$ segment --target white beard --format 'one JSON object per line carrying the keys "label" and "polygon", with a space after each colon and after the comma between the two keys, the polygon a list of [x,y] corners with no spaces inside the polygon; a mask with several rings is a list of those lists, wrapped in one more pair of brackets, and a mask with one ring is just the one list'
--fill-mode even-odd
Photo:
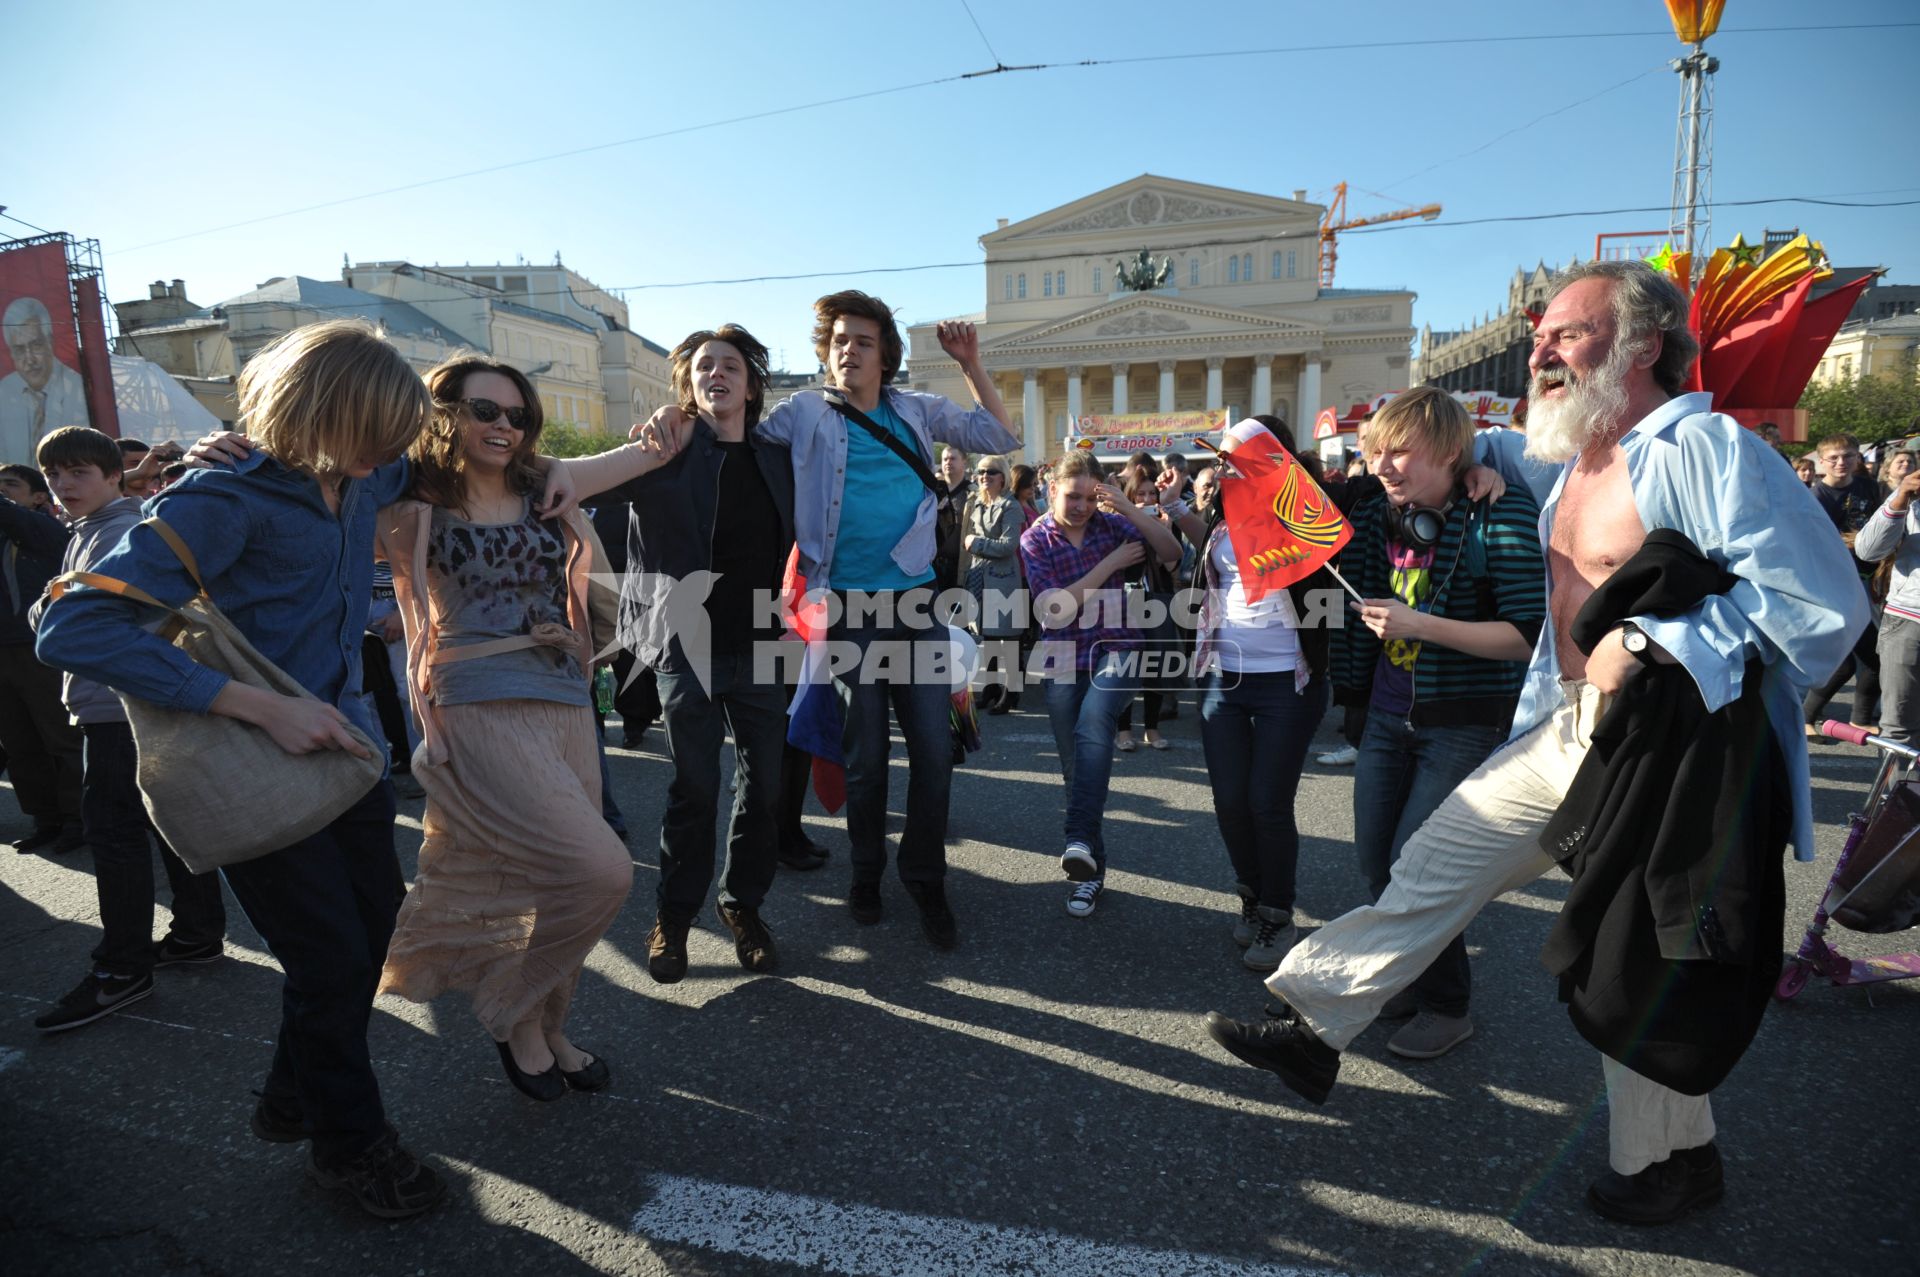
{"label": "white beard", "polygon": [[1626,379],[1633,356],[1626,343],[1618,341],[1602,365],[1587,376],[1567,379],[1564,392],[1556,399],[1541,399],[1541,379],[1537,373],[1530,384],[1525,453],[1528,458],[1558,464],[1577,456],[1588,444],[1611,435],[1626,411],[1628,398]]}

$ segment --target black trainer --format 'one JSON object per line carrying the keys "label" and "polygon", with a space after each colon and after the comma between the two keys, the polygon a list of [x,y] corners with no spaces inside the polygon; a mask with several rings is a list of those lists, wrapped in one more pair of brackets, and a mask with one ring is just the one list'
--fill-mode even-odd
{"label": "black trainer", "polygon": [[47,1033],[69,1030],[89,1024],[151,995],[153,991],[153,976],[119,977],[94,970],[50,1011],[34,1019],[35,1027]]}
{"label": "black trainer", "polygon": [[1209,1012],[1205,1023],[1208,1034],[1225,1049],[1245,1063],[1275,1072],[1288,1087],[1315,1104],[1324,1104],[1335,1082],[1340,1062],[1340,1053],[1322,1043],[1288,1006],[1286,1016],[1242,1023],[1217,1012]]}
{"label": "black trainer", "polygon": [[1712,1141],[1695,1148],[1675,1151],[1666,1159],[1629,1176],[1610,1170],[1588,1186],[1588,1201],[1593,1210],[1607,1219],[1638,1225],[1657,1225],[1676,1221],[1688,1213],[1719,1201],[1724,1191],[1724,1169],[1716,1146]]}
{"label": "black trainer", "polygon": [[170,934],[155,947],[155,967],[160,968],[187,965],[205,965],[220,961],[224,956],[224,941],[217,940],[195,945],[184,944]]}
{"label": "black trainer", "polygon": [[856,922],[863,925],[872,925],[882,921],[883,907],[879,884],[873,883],[854,882],[849,886],[848,897],[849,912]]}
{"label": "black trainer", "polygon": [[738,960],[744,969],[758,973],[771,973],[777,965],[777,953],[771,932],[754,907],[730,906],[716,900],[716,914],[733,937]]}
{"label": "black trainer", "polygon": [[254,1092],[258,1100],[249,1120],[250,1132],[258,1139],[272,1143],[299,1143],[311,1137],[303,1119],[297,1112],[290,1112],[259,1092]]}
{"label": "black trainer", "polygon": [[668,984],[676,983],[684,977],[688,967],[687,941],[691,920],[677,921],[660,914],[646,941],[648,952],[647,966],[650,975],[657,983]]}
{"label": "black trainer", "polygon": [[364,1211],[380,1218],[402,1218],[416,1215],[432,1207],[445,1195],[446,1187],[438,1175],[401,1146],[390,1127],[373,1146],[354,1157],[323,1163],[310,1149],[305,1167],[310,1178],[324,1189],[347,1191]]}
{"label": "black trainer", "polygon": [[922,927],[928,941],[937,949],[948,951],[956,949],[958,941],[956,920],[946,899],[942,881],[905,883],[906,888],[919,910]]}

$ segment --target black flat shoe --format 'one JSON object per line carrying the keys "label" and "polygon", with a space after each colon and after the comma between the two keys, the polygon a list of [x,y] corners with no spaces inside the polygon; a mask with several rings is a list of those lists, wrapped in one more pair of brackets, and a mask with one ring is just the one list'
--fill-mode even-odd
{"label": "black flat shoe", "polygon": [[591,1056],[586,1065],[580,1069],[572,1071],[561,1070],[560,1075],[567,1089],[582,1092],[592,1092],[600,1090],[609,1085],[611,1078],[610,1070],[604,1060],[596,1056]]}
{"label": "black flat shoe", "polygon": [[549,1102],[562,1098],[568,1088],[556,1061],[546,1070],[539,1073],[528,1073],[518,1068],[507,1042],[496,1042],[504,1070],[515,1088],[532,1100]]}

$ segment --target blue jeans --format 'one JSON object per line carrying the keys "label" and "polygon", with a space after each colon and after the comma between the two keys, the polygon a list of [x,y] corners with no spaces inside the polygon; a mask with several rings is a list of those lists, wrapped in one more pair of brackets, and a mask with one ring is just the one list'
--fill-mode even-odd
{"label": "blue jeans", "polygon": [[394,794],[384,779],[322,831],[279,851],[222,869],[237,900],[283,970],[282,1019],[263,1095],[278,1111],[300,1114],[311,1131],[315,1158],[329,1164],[366,1150],[381,1138],[387,1125],[366,1039],[374,996],[405,887],[394,846]]}
{"label": "blue jeans", "polygon": [[1087,843],[1102,874],[1108,862],[1102,836],[1102,819],[1108,794],[1118,718],[1140,689],[1137,678],[1119,673],[1120,655],[1109,655],[1098,670],[1077,671],[1071,681],[1062,675],[1045,682],[1046,704],[1067,791],[1064,831],[1066,841]]}
{"label": "blue jeans", "polygon": [[952,782],[951,687],[945,682],[916,683],[911,676],[915,640],[947,646],[947,628],[917,629],[908,624],[901,611],[908,594],[921,595],[920,615],[928,613],[933,590],[922,586],[910,591],[876,592],[872,597],[883,604],[877,621],[870,612],[854,620],[844,613],[829,632],[829,640],[851,644],[879,665],[884,653],[901,672],[900,677],[866,678],[858,667],[840,677],[848,696],[844,737],[846,804],[852,878],[857,883],[877,883],[884,874],[887,860],[886,827],[889,785],[890,715],[898,719],[908,755],[908,786],[904,828],[899,843],[897,871],[902,882],[941,882],[947,872],[945,847]]}
{"label": "blue jeans", "polygon": [[775,876],[778,802],[785,741],[787,692],[784,683],[756,684],[753,680],[753,652],[712,654],[709,689],[703,689],[689,666],[673,654],[656,669],[668,751],[674,766],[662,828],[658,903],[660,915],[675,921],[690,921],[702,905],[714,875],[716,848],[715,825],[722,783],[721,748],[728,732],[733,738],[740,784],[731,805],[720,899],[730,907],[760,908]]}
{"label": "blue jeans", "polygon": [[[1363,732],[1354,777],[1355,850],[1372,899],[1378,901],[1406,842],[1437,808],[1501,743],[1506,734],[1495,726],[1418,726],[1372,713]],[[1411,986],[1420,1009],[1447,1016],[1465,1016],[1470,1003],[1471,977],[1464,933],[1456,936]]]}
{"label": "blue jeans", "polygon": [[[94,861],[102,934],[92,954],[97,968],[125,978],[151,973],[155,959],[152,931],[154,911],[153,847],[148,843],[151,827],[136,781],[137,756],[130,726],[123,721],[83,725],[82,815],[85,835]],[[194,875],[162,838],[153,833],[172,893],[171,935],[183,945],[196,946],[220,941],[225,935],[225,911],[219,874]]]}
{"label": "blue jeans", "polygon": [[1295,902],[1299,840],[1294,808],[1296,792],[1313,732],[1327,708],[1328,692],[1324,679],[1315,679],[1297,693],[1294,672],[1234,673],[1216,670],[1205,677],[1200,696],[1201,734],[1218,825],[1237,880],[1265,907],[1291,912]]}

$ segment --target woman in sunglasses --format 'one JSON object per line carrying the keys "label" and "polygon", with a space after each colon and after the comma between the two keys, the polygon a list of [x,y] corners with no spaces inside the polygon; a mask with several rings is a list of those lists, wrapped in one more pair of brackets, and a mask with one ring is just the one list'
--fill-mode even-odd
{"label": "woman in sunglasses", "polygon": [[[504,362],[471,354],[447,361],[426,374],[433,411],[413,453],[415,499],[382,510],[379,526],[407,633],[410,689],[424,741],[414,773],[426,792],[425,834],[414,887],[403,906],[382,975],[381,990],[424,1002],[451,988],[467,991],[513,1085],[533,1099],[556,1100],[568,1090],[595,1091],[609,1083],[608,1065],[572,1044],[564,1029],[582,963],[624,904],[633,870],[626,848],[601,817],[601,785],[589,676],[592,659],[586,600],[592,541],[582,514],[544,521],[533,506],[542,464],[533,452],[544,421],[538,398],[525,375]],[[662,452],[633,443],[600,456],[564,463],[586,496],[643,473],[667,459]]]}
{"label": "woman in sunglasses", "polygon": [[[1024,631],[1023,584],[1018,545],[1025,526],[1022,509],[1011,497],[1011,467],[1004,457],[991,455],[979,459],[974,474],[976,496],[967,506],[961,544],[969,559],[965,585],[979,606],[978,634],[982,640],[1011,641],[1017,658],[1017,641]],[[990,703],[989,713],[1004,714],[1019,707],[1021,679],[1016,669],[1009,684],[995,684],[1000,689]]]}

